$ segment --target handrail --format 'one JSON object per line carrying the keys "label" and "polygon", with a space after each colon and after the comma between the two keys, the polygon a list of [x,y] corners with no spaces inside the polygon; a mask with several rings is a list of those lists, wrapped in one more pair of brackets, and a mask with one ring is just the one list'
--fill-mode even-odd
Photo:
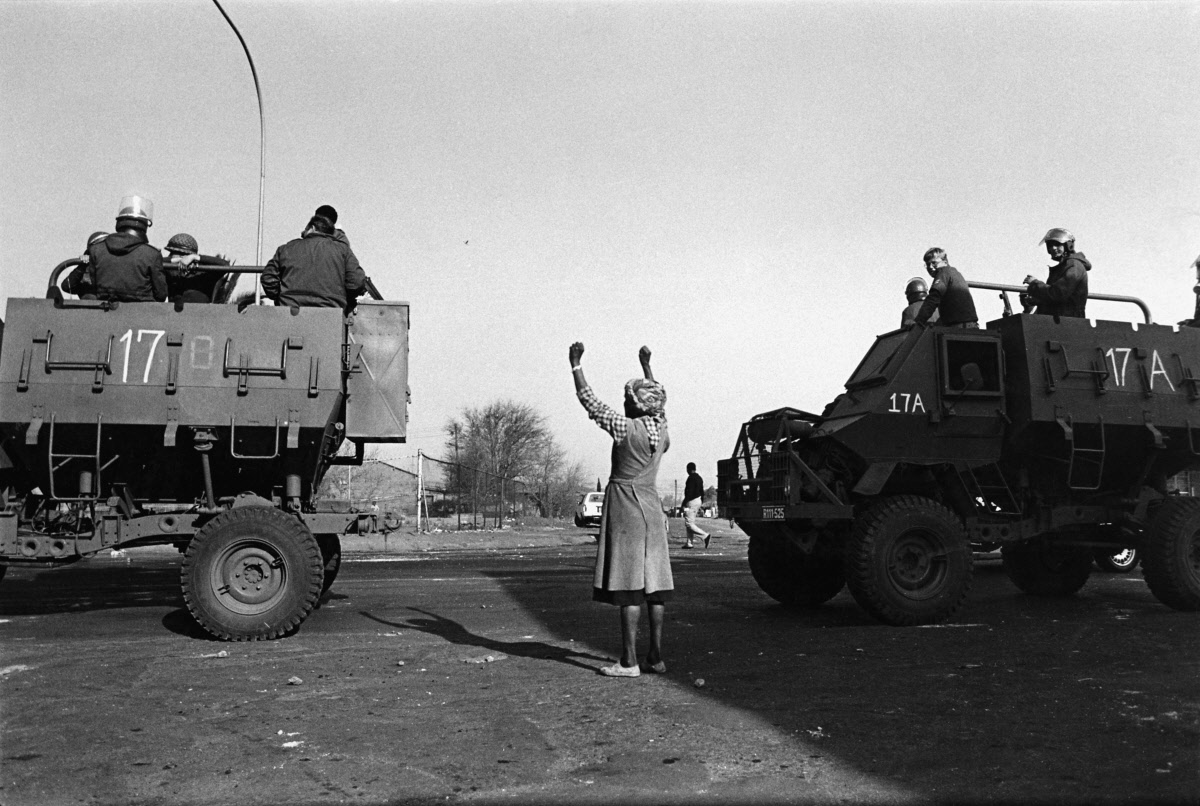
{"label": "handrail", "polygon": [[[1124,295],[1088,293],[1088,300],[1110,301],[1133,304],[1140,308],[1144,316],[1146,324],[1154,324],[1151,313],[1145,302],[1138,298]],[[1006,292],[1025,293],[1027,289],[1024,285],[1012,285],[972,281],[968,281],[968,287]]]}
{"label": "handrail", "polygon": [[61,293],[58,283],[62,272],[70,268],[80,265],[84,262],[79,258],[73,258],[64,261],[59,264],[52,270],[48,284],[46,297],[49,299],[55,298],[55,291]]}

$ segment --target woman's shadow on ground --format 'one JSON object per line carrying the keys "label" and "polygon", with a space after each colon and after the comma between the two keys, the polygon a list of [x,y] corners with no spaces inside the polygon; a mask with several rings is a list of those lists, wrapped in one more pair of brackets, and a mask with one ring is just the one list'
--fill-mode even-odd
{"label": "woman's shadow on ground", "polygon": [[359,611],[361,615],[378,623],[399,629],[411,629],[436,635],[452,644],[475,647],[512,656],[550,660],[597,672],[597,667],[583,663],[582,659],[611,663],[612,659],[569,648],[562,647],[538,641],[503,641],[472,633],[459,623],[431,612],[411,607],[412,611],[422,614],[430,618],[411,618],[405,621],[391,621],[377,617],[367,611]]}

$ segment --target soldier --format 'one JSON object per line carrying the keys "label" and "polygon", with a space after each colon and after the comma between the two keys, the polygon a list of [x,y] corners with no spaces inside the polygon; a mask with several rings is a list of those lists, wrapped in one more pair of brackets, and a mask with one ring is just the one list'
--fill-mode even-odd
{"label": "soldier", "polygon": [[98,231],[91,234],[80,257],[82,264],[72,271],[63,284],[64,290],[82,299],[96,299],[96,291],[94,277],[88,254],[88,250],[92,245],[104,240],[110,233]]}
{"label": "soldier", "polygon": [[[925,280],[919,277],[913,277],[908,282],[905,289],[905,293],[908,305],[903,309],[901,327],[906,328],[915,323],[915,318],[927,296],[927,286]],[[938,315],[936,311],[930,316],[929,323],[937,322]]]}
{"label": "soldier", "polygon": [[965,279],[957,269],[948,264],[946,252],[940,248],[934,247],[926,251],[923,257],[927,272],[934,280],[914,319],[914,324],[921,325],[930,322],[935,311],[939,314],[938,325],[971,329],[978,329],[978,319],[970,290]]}
{"label": "soldier", "polygon": [[314,215],[299,238],[279,247],[264,269],[261,278],[264,294],[278,305],[298,307],[339,307],[345,309],[364,291],[365,275],[349,245],[337,239],[332,221],[323,215]]}
{"label": "soldier", "polygon": [[335,226],[334,233],[334,238],[350,246],[350,243],[346,234],[342,229],[336,227],[338,216],[336,209],[330,205],[322,205],[316,209],[314,215],[326,218]]}
{"label": "soldier", "polygon": [[68,279],[69,289],[83,283],[89,267],[94,284],[96,296],[101,299],[126,302],[163,301],[167,300],[167,284],[163,269],[161,252],[147,242],[146,229],[152,225],[153,205],[151,201],[138,196],[129,196],[122,199],[116,220],[116,232],[89,245],[87,252],[88,263],[75,269]]}
{"label": "soldier", "polygon": [[199,254],[197,240],[188,233],[180,233],[171,237],[166,247],[167,261],[165,268],[169,289],[169,297],[172,302],[199,303],[221,302],[220,296],[225,293],[228,274],[217,272],[194,270],[192,266],[230,266],[230,261],[219,255],[215,256]]}
{"label": "soldier", "polygon": [[1048,254],[1057,264],[1052,266],[1045,283],[1028,274],[1024,281],[1027,286],[1023,303],[1026,297],[1029,302],[1036,305],[1035,314],[1085,318],[1085,308],[1088,297],[1088,273],[1092,266],[1083,254],[1074,250],[1075,238],[1069,231],[1059,228],[1054,228],[1048,231],[1040,243],[1044,243]]}

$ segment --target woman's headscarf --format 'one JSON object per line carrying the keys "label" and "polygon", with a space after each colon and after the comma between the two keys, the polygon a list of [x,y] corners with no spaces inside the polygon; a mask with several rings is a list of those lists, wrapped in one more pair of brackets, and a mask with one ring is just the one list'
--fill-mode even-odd
{"label": "woman's headscarf", "polygon": [[629,381],[625,386],[625,394],[626,400],[631,401],[643,415],[652,416],[662,415],[666,401],[666,394],[665,389],[661,383],[643,378],[636,378]]}

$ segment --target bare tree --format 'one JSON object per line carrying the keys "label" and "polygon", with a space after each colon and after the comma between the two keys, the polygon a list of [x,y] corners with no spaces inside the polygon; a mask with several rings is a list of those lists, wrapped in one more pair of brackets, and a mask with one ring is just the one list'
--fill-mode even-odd
{"label": "bare tree", "polygon": [[[547,440],[553,441],[545,427],[545,418],[530,405],[502,399],[482,407],[464,409],[460,417],[448,421],[445,430],[449,438],[447,447],[456,446],[461,465],[480,468],[487,474],[485,478],[487,487],[493,486],[498,503],[497,526],[502,524],[506,494],[506,480],[528,476],[535,466],[539,450]],[[480,492],[486,495],[493,491],[486,488]],[[461,491],[462,478],[457,483]]]}

